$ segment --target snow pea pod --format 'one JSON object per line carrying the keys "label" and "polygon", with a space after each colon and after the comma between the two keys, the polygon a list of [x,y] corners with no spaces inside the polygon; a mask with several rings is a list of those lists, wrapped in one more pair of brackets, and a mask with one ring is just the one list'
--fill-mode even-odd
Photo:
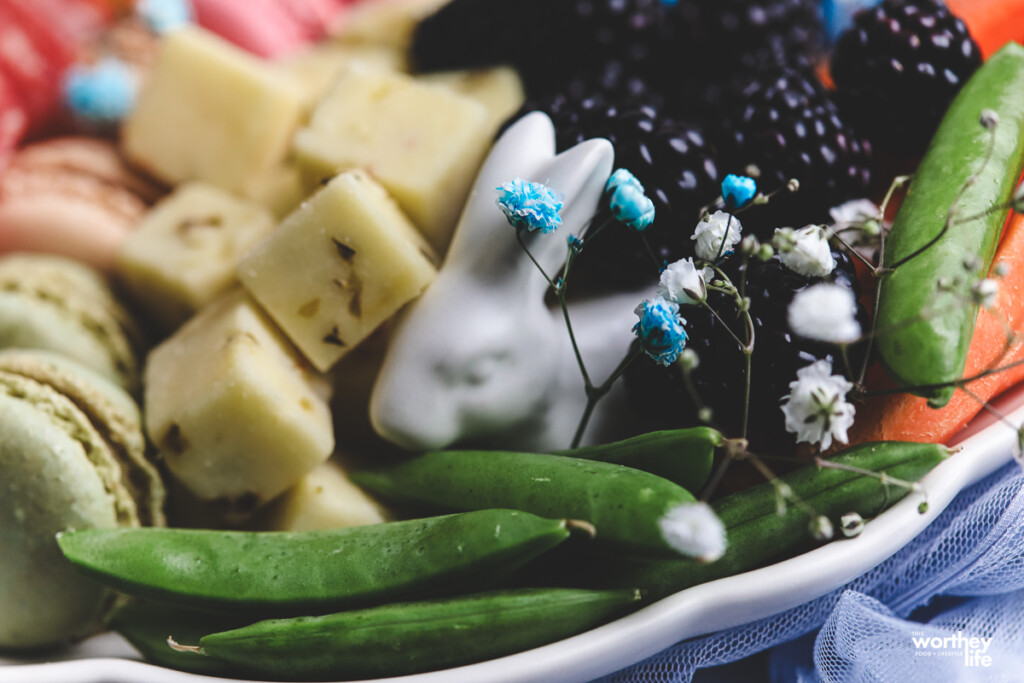
{"label": "snow pea pod", "polygon": [[[766,482],[726,497],[712,504],[726,528],[728,545],[725,554],[715,562],[702,564],[689,560],[636,561],[629,558],[608,558],[594,586],[638,586],[652,599],[656,600],[694,585],[748,571],[796,554],[811,545],[808,513],[791,503],[782,514],[778,514],[776,493],[773,484]],[[845,513],[856,512],[866,518],[874,516],[906,495],[908,489],[891,485],[885,486],[873,477],[842,469],[822,469],[811,465],[779,478],[800,498],[839,528],[839,518]],[[830,459],[838,464],[872,471],[907,481],[917,481],[950,455],[948,449],[941,445],[898,442],[879,442],[853,447]]]}
{"label": "snow pea pod", "polygon": [[316,617],[264,621],[240,629],[209,635],[199,641],[198,653],[233,664],[242,674],[275,680],[329,680],[393,676],[424,672],[467,664],[530,649],[593,628],[634,608],[640,594],[634,590],[594,591],[575,589],[517,589],[425,602],[392,605]]}
{"label": "snow pea pod", "polygon": [[[955,388],[949,384],[961,379],[978,310],[976,306],[947,300],[938,316],[927,311],[940,305],[939,280],[962,274],[964,258],[977,257],[987,274],[1008,212],[990,210],[1008,202],[1024,165],[1024,47],[1011,43],[987,61],[964,86],[950,107],[915,175],[886,242],[883,265],[896,268],[881,281],[877,320],[879,357],[890,376],[909,390],[928,399],[931,406],[940,408],[951,399]],[[993,135],[978,123],[983,109],[997,113],[999,120]],[[944,233],[948,210],[955,206],[954,221]],[[974,173],[977,180],[967,182]]]}
{"label": "snow pea pod", "polygon": [[714,451],[723,441],[722,434],[707,426],[651,432],[616,442],[556,452],[557,455],[564,455],[584,459],[618,464],[652,473],[676,483],[691,492],[698,491],[706,484],[712,472]]}
{"label": "snow pea pod", "polygon": [[318,614],[402,599],[415,599],[449,594],[483,582],[487,586],[568,538],[567,521],[544,519],[518,510],[491,510],[334,530],[298,532],[249,532],[159,528],[93,529],[61,533],[57,540],[66,557],[82,572],[127,594],[169,604],[218,613],[256,614],[261,617]]}
{"label": "snow pea pod", "polygon": [[661,477],[625,466],[556,455],[494,451],[467,451],[432,451],[397,464],[371,470],[354,471],[349,475],[356,483],[384,497],[433,509],[452,511],[502,507],[518,509],[544,516],[566,517],[590,522],[596,529],[595,543],[627,553],[674,557],[681,555],[664,530],[665,519],[677,506],[695,503],[695,498],[687,490]]}

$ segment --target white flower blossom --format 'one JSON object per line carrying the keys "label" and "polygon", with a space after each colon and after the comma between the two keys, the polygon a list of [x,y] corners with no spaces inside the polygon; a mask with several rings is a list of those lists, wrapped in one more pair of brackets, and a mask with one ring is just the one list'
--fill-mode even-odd
{"label": "white flower blossom", "polygon": [[789,327],[795,334],[814,340],[840,344],[847,344],[856,341],[861,335],[861,327],[856,318],[857,303],[852,291],[846,287],[830,283],[820,283],[796,293],[787,311]]}
{"label": "white flower blossom", "polygon": [[791,270],[801,275],[813,277],[824,277],[832,273],[836,265],[828,241],[828,235],[823,227],[816,225],[810,225],[800,229],[782,228],[776,230],[773,242],[783,264]]}
{"label": "white flower blossom", "polygon": [[742,226],[738,218],[722,211],[717,211],[706,219],[699,222],[691,239],[696,241],[695,251],[697,256],[706,261],[714,263],[722,257],[732,252],[741,239]]}
{"label": "white flower blossom", "polygon": [[713,277],[714,271],[710,268],[698,269],[691,257],[671,263],[662,273],[659,282],[658,293],[666,299],[681,304],[697,304],[704,301],[707,295],[706,282]]}
{"label": "white flower blossom", "polygon": [[680,504],[670,509],[660,521],[661,532],[668,544],[682,554],[695,557],[706,562],[717,560],[724,554],[727,545],[725,527],[709,505],[701,502]]}
{"label": "white flower blossom", "polygon": [[977,304],[985,308],[991,308],[995,304],[999,286],[996,280],[989,278],[984,278],[974,283],[971,288],[972,299]]}
{"label": "white flower blossom", "polygon": [[841,375],[832,375],[830,363],[824,360],[820,360],[797,371],[797,380],[790,383],[790,394],[783,398],[782,410],[785,416],[785,426],[787,431],[797,434],[797,442],[820,443],[821,450],[827,450],[832,444],[833,439],[844,444],[848,442],[847,432],[854,422],[855,407],[845,400],[846,395],[854,385]]}
{"label": "white flower blossom", "polygon": [[844,203],[828,211],[837,230],[850,227],[860,226],[869,220],[880,221],[880,209],[871,201],[867,199],[856,199]]}

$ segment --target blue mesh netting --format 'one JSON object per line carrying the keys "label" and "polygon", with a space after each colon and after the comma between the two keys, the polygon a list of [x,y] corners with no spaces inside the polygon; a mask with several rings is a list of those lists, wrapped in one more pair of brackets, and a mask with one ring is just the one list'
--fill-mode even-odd
{"label": "blue mesh netting", "polygon": [[[632,667],[603,678],[600,683],[689,683],[697,670],[737,661],[771,648],[770,679],[782,683],[838,683],[898,681],[1024,681],[1024,474],[1017,463],[1012,463],[962,492],[927,529],[887,561],[846,585],[822,597],[772,617],[718,633],[680,643]],[[967,666],[966,654],[979,655],[973,645],[967,654],[961,641],[948,640],[938,647],[932,638],[952,638],[960,631],[969,636],[993,639],[984,655],[992,658],[988,666]]]}

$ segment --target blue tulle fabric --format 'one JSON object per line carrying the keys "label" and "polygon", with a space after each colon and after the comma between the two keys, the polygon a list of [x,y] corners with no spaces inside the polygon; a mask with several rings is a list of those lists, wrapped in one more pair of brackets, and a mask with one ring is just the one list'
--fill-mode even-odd
{"label": "blue tulle fabric", "polygon": [[[827,683],[1024,681],[1024,475],[1019,464],[1012,463],[962,492],[922,534],[881,565],[829,594],[772,617],[712,635],[682,642],[643,662],[602,679],[602,683],[688,683],[699,669],[718,666],[770,650],[770,660],[763,678],[774,683]],[[982,654],[980,638],[990,643]]]}

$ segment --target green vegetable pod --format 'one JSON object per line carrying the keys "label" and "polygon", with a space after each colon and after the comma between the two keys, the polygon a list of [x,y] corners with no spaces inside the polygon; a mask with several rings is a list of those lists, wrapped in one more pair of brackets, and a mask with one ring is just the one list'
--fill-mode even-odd
{"label": "green vegetable pod", "polygon": [[379,495],[396,501],[443,510],[465,510],[504,507],[522,510],[543,516],[566,517],[590,522],[596,529],[595,544],[621,553],[651,556],[678,557],[686,552],[674,541],[672,525],[673,512],[682,506],[694,503],[696,499],[687,490],[661,477],[620,465],[554,455],[492,451],[434,451],[385,468],[352,472],[351,477],[358,484]]}
{"label": "green vegetable pod", "polygon": [[[915,393],[926,398],[933,407],[943,407],[953,395],[954,387],[948,384],[962,378],[978,308],[939,292],[939,280],[964,274],[963,264],[966,258],[977,257],[987,274],[1007,215],[1007,210],[989,211],[1009,202],[1024,164],[1024,47],[1010,43],[986,62],[964,86],[946,114],[914,176],[908,194],[900,208],[885,245],[884,266],[898,266],[881,283],[877,322],[879,358],[892,378]],[[978,122],[984,109],[999,115],[991,158],[985,163],[992,134]],[[941,233],[954,202],[961,219],[929,247],[929,243]],[[968,178],[977,173],[977,180],[965,188]],[[927,246],[920,255],[910,257]]]}
{"label": "green vegetable pod", "polygon": [[[766,482],[718,500],[712,506],[726,527],[728,545],[725,554],[715,562],[703,564],[690,560],[639,561],[628,558],[611,558],[604,566],[593,586],[637,586],[655,600],[692,586],[754,569],[796,555],[813,543],[809,528],[810,519],[806,511],[790,502],[780,515],[776,488]],[[875,477],[844,470],[811,465],[779,478],[801,499],[839,528],[839,518],[846,513],[855,512],[866,518],[876,515],[906,495],[907,488],[883,484]],[[899,442],[879,442],[856,446],[830,459],[837,464],[871,471],[906,481],[917,481],[947,457],[949,450],[942,445]]]}
{"label": "green vegetable pod", "polygon": [[124,529],[92,529],[62,533],[57,540],[66,557],[87,575],[132,596],[209,612],[254,614],[260,617],[324,613],[401,599],[428,598],[465,590],[469,586],[493,586],[517,568],[568,538],[567,520],[548,520],[518,510],[491,510],[335,530],[299,532],[252,532],[146,528]]}
{"label": "green vegetable pod", "polygon": [[651,432],[613,443],[592,446],[557,452],[556,454],[596,461],[613,463],[645,471],[665,478],[692,492],[697,492],[705,485],[711,476],[715,448],[722,444],[723,436],[716,430],[706,427],[688,428]]}
{"label": "green vegetable pod", "polygon": [[264,621],[235,630],[209,635],[199,641],[198,653],[231,664],[239,674],[275,680],[329,680],[384,677],[418,673],[473,663],[541,646],[597,626],[634,608],[640,597],[636,590],[594,591],[575,589],[516,589],[441,600],[392,605],[322,616]]}

